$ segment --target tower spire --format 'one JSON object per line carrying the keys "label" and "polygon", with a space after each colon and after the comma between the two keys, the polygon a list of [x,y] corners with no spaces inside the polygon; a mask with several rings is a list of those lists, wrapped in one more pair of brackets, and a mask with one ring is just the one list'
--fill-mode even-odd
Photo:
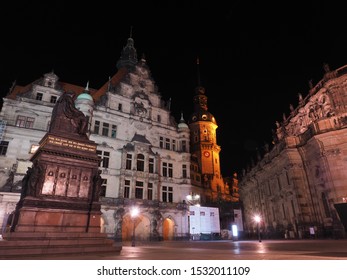
{"label": "tower spire", "polygon": [[200,73],[199,64],[199,57],[197,57],[197,86],[200,87],[201,85]]}

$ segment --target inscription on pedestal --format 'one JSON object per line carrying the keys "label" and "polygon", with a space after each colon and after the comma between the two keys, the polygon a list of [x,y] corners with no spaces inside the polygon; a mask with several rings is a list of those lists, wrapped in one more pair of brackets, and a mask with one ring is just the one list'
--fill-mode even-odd
{"label": "inscription on pedestal", "polygon": [[96,151],[96,146],[80,142],[66,139],[57,137],[49,136],[48,137],[47,143],[63,147],[67,147],[69,148],[87,151],[94,152]]}

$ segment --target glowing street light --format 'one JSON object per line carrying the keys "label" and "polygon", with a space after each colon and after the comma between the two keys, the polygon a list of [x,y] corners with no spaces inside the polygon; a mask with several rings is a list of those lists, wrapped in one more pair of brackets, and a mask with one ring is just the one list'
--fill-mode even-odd
{"label": "glowing street light", "polygon": [[189,205],[195,206],[199,207],[200,205],[200,195],[198,194],[190,194],[186,196],[187,201]]}
{"label": "glowing street light", "polygon": [[259,242],[261,242],[260,227],[261,217],[259,215],[255,215],[254,217],[254,221],[257,223],[257,227],[258,235]]}
{"label": "glowing street light", "polygon": [[132,242],[132,247],[135,247],[135,222],[137,217],[139,213],[139,209],[137,207],[133,207],[130,212],[131,217],[133,221],[133,225]]}

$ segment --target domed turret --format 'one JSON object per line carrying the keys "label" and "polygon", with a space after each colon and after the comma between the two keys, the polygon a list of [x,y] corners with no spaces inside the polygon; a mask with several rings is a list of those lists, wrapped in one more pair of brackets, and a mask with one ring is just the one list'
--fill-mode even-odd
{"label": "domed turret", "polygon": [[181,117],[180,121],[178,125],[178,129],[181,130],[189,129],[189,128],[183,117],[183,113],[181,113]]}
{"label": "domed turret", "polygon": [[87,84],[85,88],[82,93],[78,95],[75,101],[75,107],[82,112],[87,118],[88,116],[88,131],[90,130],[91,122],[93,113],[94,103],[93,97],[90,95],[89,86],[89,82],[87,82]]}

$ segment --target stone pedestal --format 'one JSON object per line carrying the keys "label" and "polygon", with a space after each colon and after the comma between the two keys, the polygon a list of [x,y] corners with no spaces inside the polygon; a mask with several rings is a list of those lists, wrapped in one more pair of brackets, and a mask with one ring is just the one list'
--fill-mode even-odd
{"label": "stone pedestal", "polygon": [[97,182],[101,179],[98,170],[100,160],[96,153],[96,144],[88,139],[84,140],[62,137],[51,133],[47,133],[40,143],[40,147],[31,160],[35,163],[26,179],[27,185],[23,187],[21,198],[17,206],[14,222],[11,231],[22,232],[100,232],[100,206],[98,194],[101,182]]}

